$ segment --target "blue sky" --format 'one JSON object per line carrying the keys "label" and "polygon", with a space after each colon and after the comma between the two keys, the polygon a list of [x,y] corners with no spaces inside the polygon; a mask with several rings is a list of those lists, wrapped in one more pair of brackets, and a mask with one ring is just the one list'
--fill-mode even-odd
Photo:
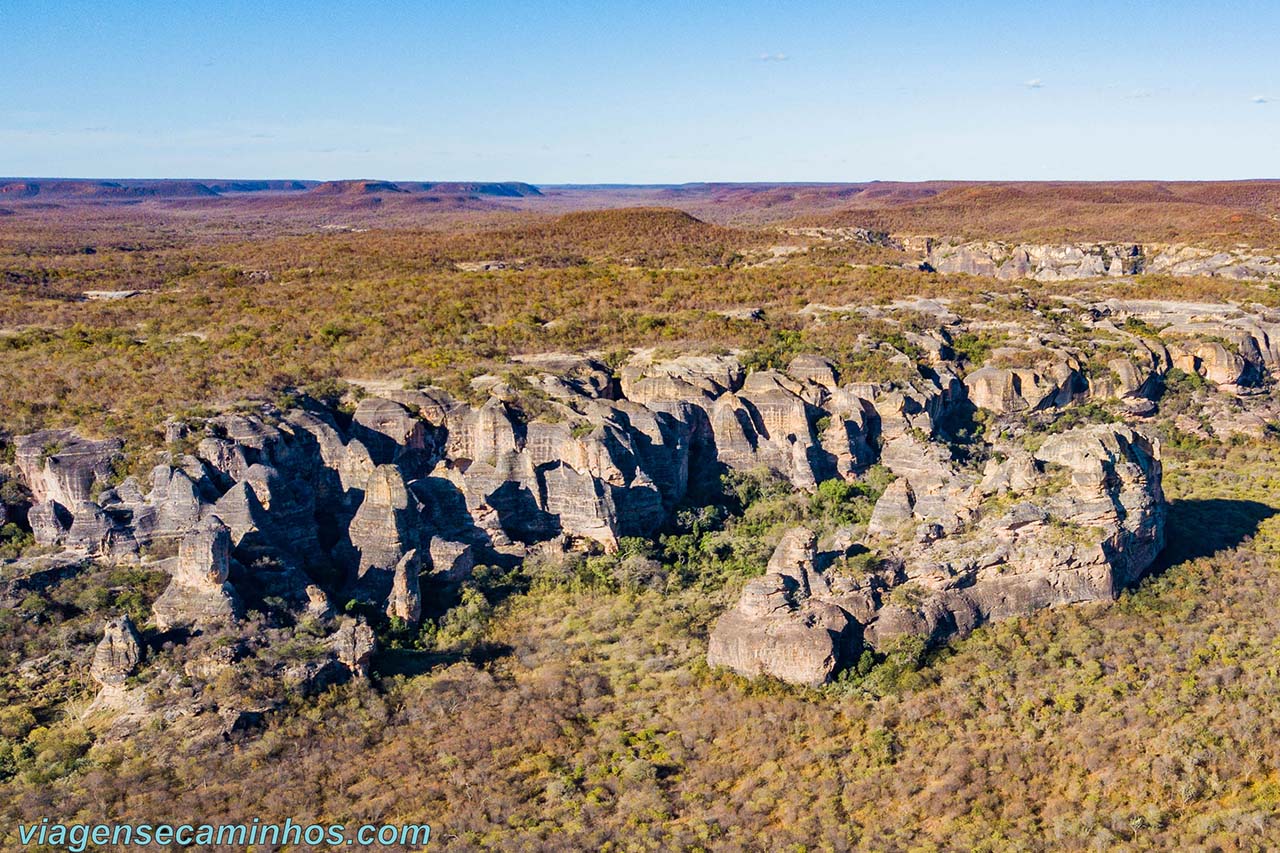
{"label": "blue sky", "polygon": [[535,182],[825,181],[883,179],[1075,179],[1276,177],[1280,172],[1280,6],[1273,3],[969,3],[567,2],[190,2],[3,0],[0,5],[0,174],[113,177],[250,177],[528,180]]}

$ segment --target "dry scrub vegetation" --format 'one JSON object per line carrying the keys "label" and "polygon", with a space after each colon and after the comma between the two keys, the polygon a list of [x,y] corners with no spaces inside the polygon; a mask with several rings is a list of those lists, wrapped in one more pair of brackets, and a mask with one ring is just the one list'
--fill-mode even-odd
{"label": "dry scrub vegetation", "polygon": [[[294,703],[259,732],[193,751],[158,723],[130,741],[96,745],[76,721],[37,704],[30,719],[5,712],[4,823],[56,814],[79,820],[239,820],[250,814],[268,819],[431,820],[443,849],[793,849],[797,850],[1264,849],[1277,841],[1274,813],[1280,802],[1280,705],[1274,700],[1280,635],[1274,618],[1280,527],[1271,514],[1280,497],[1280,444],[1206,445],[1168,460],[1173,540],[1167,566],[1116,603],[1067,608],[988,626],[933,657],[884,661],[880,678],[813,691],[708,672],[702,661],[708,624],[742,582],[733,572],[711,584],[621,587],[580,574],[537,582],[469,610],[469,645],[487,648],[486,662],[415,666],[413,653],[390,653],[372,686],[351,686]],[[750,563],[751,541],[775,535],[770,525],[815,511],[767,494],[756,497],[756,528],[739,532]],[[4,658],[9,672],[22,653],[8,640]],[[706,560],[692,570],[716,573]]]}
{"label": "dry scrub vegetation", "polygon": [[[196,748],[160,717],[131,740],[112,741],[82,725],[87,663],[102,618],[126,610],[142,619],[164,578],[100,568],[5,610],[0,631],[0,824],[53,817],[69,821],[429,821],[440,849],[783,850],[1267,849],[1280,843],[1280,723],[1276,556],[1280,549],[1280,441],[1197,442],[1166,427],[1171,546],[1161,569],[1116,603],[1066,608],[989,626],[929,657],[908,644],[819,692],[708,671],[703,662],[709,623],[763,565],[781,529],[800,520],[822,528],[863,521],[874,494],[828,488],[810,500],[748,478],[731,483],[729,510],[693,509],[652,549],[499,575],[485,570],[423,638],[391,638],[372,681],[289,702],[260,728]],[[164,221],[134,221],[129,230],[26,227],[0,216],[0,429],[13,433],[55,424],[129,436],[135,449],[156,444],[164,417],[343,377],[442,381],[455,387],[495,362],[523,352],[658,346],[679,350],[743,347],[749,364],[777,365],[799,350],[830,352],[849,371],[881,369],[855,345],[861,334],[887,339],[896,332],[856,313],[796,314],[807,304],[887,303],[914,294],[984,302],[990,320],[1024,317],[1056,293],[1080,293],[1081,285],[1041,285],[1031,294],[1007,284],[795,257],[757,266],[761,237],[650,210],[461,233],[415,230],[247,237],[243,230],[182,232]],[[1092,285],[1091,293],[1280,302],[1275,291],[1241,283],[1143,279]],[[31,681],[18,664],[48,654],[61,670]],[[493,258],[513,262],[509,269],[463,272],[455,263]],[[83,301],[84,290],[141,290],[125,301]],[[956,342],[976,359],[1002,341],[994,336]],[[761,307],[762,319],[730,319],[721,310]]]}
{"label": "dry scrub vegetation", "polygon": [[[276,394],[288,387],[345,377],[438,381],[452,387],[510,356],[527,352],[599,350],[658,345],[684,350],[767,347],[804,328],[809,350],[837,349],[866,327],[832,328],[795,313],[808,304],[883,303],[914,295],[967,299],[1011,287],[977,279],[931,275],[894,267],[830,262],[826,247],[763,265],[752,261],[762,235],[707,225],[677,212],[641,210],[570,214],[549,223],[476,232],[376,231],[248,238],[243,234],[175,239],[176,226],[124,220],[110,242],[98,242],[92,229],[70,243],[65,222],[0,217],[0,235],[10,248],[0,256],[0,428],[16,434],[45,426],[79,425],[91,432],[127,435],[137,446],[155,443],[157,424],[190,409]],[[1192,282],[1153,278],[1094,286],[1095,294],[1168,295],[1171,287],[1186,298],[1276,302],[1274,290],[1209,279]],[[96,290],[138,290],[138,295],[115,301],[85,301],[83,293]],[[486,259],[510,261],[506,269],[463,271],[455,265]],[[743,308],[764,309],[759,321],[720,313]],[[1079,290],[1075,285],[1040,286],[1037,295]]]}
{"label": "dry scrub vegetation", "polygon": [[848,207],[838,212],[800,216],[798,223],[829,226],[850,225],[904,233],[944,235],[961,239],[994,239],[1042,242],[1100,241],[1174,243],[1229,247],[1242,243],[1259,248],[1280,247],[1280,181],[1190,183],[1164,182],[1088,183],[1020,183],[939,185],[937,193],[913,199],[893,199],[890,205],[879,199],[852,198]]}

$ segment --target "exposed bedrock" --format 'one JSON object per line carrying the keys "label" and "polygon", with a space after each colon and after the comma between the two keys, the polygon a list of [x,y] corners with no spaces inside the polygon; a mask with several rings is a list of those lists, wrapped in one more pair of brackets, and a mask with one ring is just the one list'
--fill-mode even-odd
{"label": "exposed bedrock", "polygon": [[792,683],[818,685],[829,679],[845,653],[846,635],[852,622],[846,611],[828,601],[829,593],[825,578],[816,570],[817,536],[804,527],[788,530],[773,554],[765,575],[747,582],[737,605],[719,618],[709,640],[708,663],[712,666],[725,666],[747,676],[766,674]]}
{"label": "exposed bedrock", "polygon": [[[868,532],[894,556],[869,577],[826,577],[816,570],[778,571],[751,587],[756,600],[735,611],[742,626],[774,613],[765,636],[811,637],[810,652],[786,665],[752,664],[760,670],[808,681],[826,667],[823,632],[870,641],[906,631],[937,637],[1048,603],[1104,597],[1139,574],[1159,547],[1159,450],[1138,432],[1070,433],[1083,447],[1069,453],[1055,437],[1033,456],[1015,453],[986,475],[958,465],[945,441],[956,420],[981,407],[1002,418],[1047,411],[1099,396],[1150,403],[1167,374],[1178,365],[1233,394],[1267,383],[1280,361],[1276,317],[1113,301],[1083,307],[1085,322],[1116,336],[1104,371],[1067,341],[1015,341],[992,350],[985,366],[963,364],[950,350],[960,319],[930,302],[931,329],[903,333],[913,357],[881,341],[868,343],[888,363],[894,379],[848,381],[832,361],[813,354],[795,356],[783,370],[745,370],[735,355],[661,357],[640,351],[613,376],[592,359],[569,355],[529,358],[519,382],[490,379],[479,402],[466,403],[432,387],[366,398],[347,416],[318,407],[224,414],[194,424],[168,423],[170,449],[146,478],[119,477],[122,444],[53,431],[18,438],[17,465],[35,498],[28,517],[37,541],[120,561],[173,553],[173,582],[155,605],[158,625],[199,629],[232,621],[266,601],[284,602],[297,614],[328,614],[355,604],[412,624],[438,595],[466,580],[477,563],[511,564],[542,543],[615,550],[624,537],[652,537],[684,500],[712,498],[725,471],[771,470],[804,492],[831,478],[856,479],[877,462],[896,476],[872,514]],[[1130,334],[1117,325],[1132,317],[1151,324],[1160,334]],[[920,591],[888,601],[889,590],[904,585]],[[844,631],[832,606],[852,619],[856,630]],[[724,659],[768,656],[722,651]]]}
{"label": "exposed bedrock", "polygon": [[1123,276],[1146,272],[1182,276],[1203,276],[1245,280],[1271,280],[1280,278],[1280,258],[1243,249],[1220,250],[1180,245],[1140,245],[1125,243],[1018,244],[998,241],[955,243],[944,240],[927,239],[925,261],[929,267],[939,272],[993,277],[1005,280],[1030,279],[1042,281],[1056,281]]}
{"label": "exposed bedrock", "polygon": [[131,619],[126,615],[110,621],[105,625],[103,637],[96,647],[90,666],[90,675],[101,686],[107,688],[118,688],[124,685],[128,677],[134,673],[142,659],[144,651],[137,631]]}
{"label": "exposed bedrock", "polygon": [[1141,576],[1163,547],[1165,512],[1158,443],[1129,427],[1107,425],[1081,428],[1049,437],[1035,454],[1020,452],[988,464],[980,480],[955,469],[934,445],[905,438],[886,443],[883,461],[898,477],[877,501],[865,544],[881,558],[856,572],[838,560],[819,572],[815,536],[801,527],[788,532],[777,547],[765,576],[747,582],[737,605],[718,620],[711,635],[707,662],[750,676],[765,673],[796,684],[821,684],[856,657],[863,645],[883,650],[899,636],[916,635],[934,643],[971,630],[984,622],[1028,614],[1053,605],[1110,599]]}
{"label": "exposed bedrock", "polygon": [[184,535],[179,545],[178,555],[172,563],[172,578],[167,588],[153,604],[153,617],[157,627],[162,631],[178,628],[202,630],[224,626],[237,620],[240,609],[240,600],[229,582],[231,539],[229,529],[216,516],[210,515],[198,523]]}

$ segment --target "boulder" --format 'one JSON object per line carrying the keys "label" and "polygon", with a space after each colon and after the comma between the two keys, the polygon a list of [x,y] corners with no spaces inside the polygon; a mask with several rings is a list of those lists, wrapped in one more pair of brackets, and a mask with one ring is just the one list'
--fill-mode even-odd
{"label": "boulder", "polygon": [[786,532],[773,554],[766,574],[747,583],[736,606],[718,619],[709,640],[708,665],[727,667],[750,678],[764,673],[788,682],[816,686],[828,680],[838,665],[851,619],[838,607],[813,596],[815,592],[827,592],[826,584],[816,569],[816,535],[806,528],[795,528]]}
{"label": "boulder", "polygon": [[90,668],[90,675],[102,687],[121,688],[128,677],[134,673],[143,657],[143,648],[137,631],[131,619],[126,615],[106,622],[102,639],[95,649]]}
{"label": "boulder", "polygon": [[63,544],[74,520],[70,512],[61,504],[53,500],[47,500],[32,507],[28,513],[28,522],[32,528],[33,536],[36,542],[43,545],[59,545]]}
{"label": "boulder", "polygon": [[329,638],[327,642],[339,662],[350,671],[352,675],[359,677],[367,677],[371,660],[376,648],[376,639],[373,631],[362,619],[344,618],[338,628]]}
{"label": "boulder", "polygon": [[868,525],[867,533],[872,536],[893,535],[914,521],[914,497],[908,480],[900,478],[889,484],[875,504]]}
{"label": "boulder", "polygon": [[710,638],[707,659],[710,666],[724,666],[748,677],[766,674],[791,683],[816,686],[826,682],[834,672],[839,661],[842,636],[849,624],[849,619],[839,608],[820,601],[800,598],[794,579],[776,574],[768,574],[747,583],[737,607],[718,618]]}

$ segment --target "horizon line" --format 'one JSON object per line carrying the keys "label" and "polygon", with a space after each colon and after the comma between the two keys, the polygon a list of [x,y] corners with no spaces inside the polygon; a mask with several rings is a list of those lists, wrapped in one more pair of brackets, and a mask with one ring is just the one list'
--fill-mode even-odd
{"label": "horizon line", "polygon": [[770,180],[766,179],[662,181],[654,182],[604,181],[539,181],[517,178],[496,179],[488,178],[397,178],[375,177],[332,178],[227,176],[217,177],[178,176],[158,177],[135,176],[16,175],[0,177],[0,182],[35,181],[158,182],[293,182],[315,184],[364,182],[449,184],[454,183],[496,184],[523,184],[535,187],[566,188],[659,188],[697,186],[839,186],[882,183],[909,184],[1088,184],[1163,183],[1247,183],[1280,182],[1280,176],[1236,178],[1171,178],[1149,177],[1127,178],[933,178],[911,179],[886,178],[803,180]]}

